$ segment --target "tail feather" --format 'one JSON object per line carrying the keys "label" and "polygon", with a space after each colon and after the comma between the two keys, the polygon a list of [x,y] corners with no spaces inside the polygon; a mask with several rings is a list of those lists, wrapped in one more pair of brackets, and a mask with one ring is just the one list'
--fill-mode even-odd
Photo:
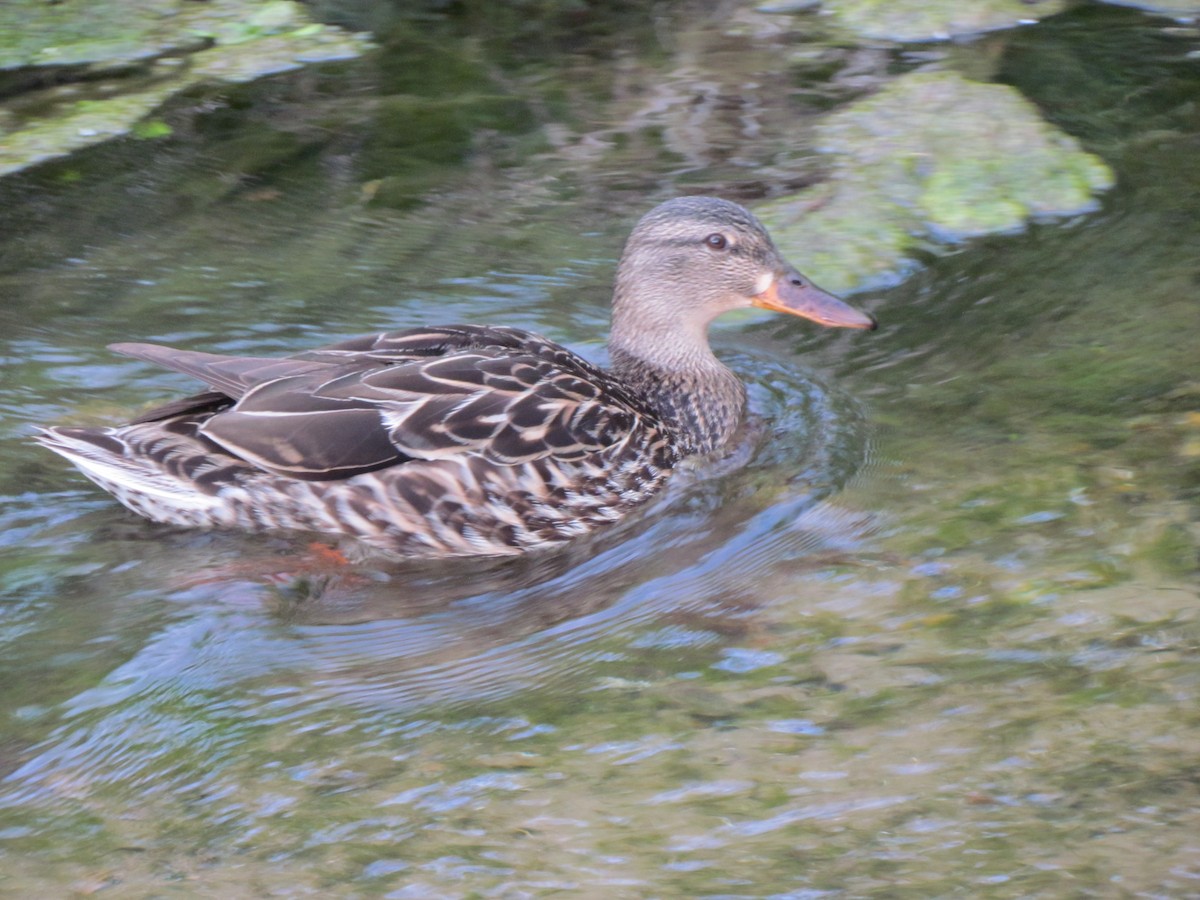
{"label": "tail feather", "polygon": [[306,374],[315,371],[334,369],[335,365],[327,360],[298,360],[290,358],[262,358],[229,356],[197,351],[190,351],[146,343],[118,343],[109,345],[109,349],[119,354],[149,362],[167,369],[189,375],[206,383],[209,388],[238,400],[257,385],[280,378]]}
{"label": "tail feather", "polygon": [[147,458],[131,452],[128,444],[113,428],[59,427],[41,427],[35,438],[41,445],[67,459],[87,477],[136,512],[148,515],[146,509],[157,504],[173,509],[203,510],[212,507],[215,498],[198,492]]}

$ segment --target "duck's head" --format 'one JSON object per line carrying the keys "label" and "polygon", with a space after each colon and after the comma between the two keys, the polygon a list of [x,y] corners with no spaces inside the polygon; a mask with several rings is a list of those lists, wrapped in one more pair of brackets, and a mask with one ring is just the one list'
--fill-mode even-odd
{"label": "duck's head", "polygon": [[874,330],[876,321],[814,285],[784,259],[760,222],[741,205],[712,197],[683,197],[664,202],[642,217],[628,239],[619,266],[613,304],[612,349],[669,369],[712,357],[707,344],[707,326],[720,314],[739,308],[758,307],[805,317],[822,325]]}

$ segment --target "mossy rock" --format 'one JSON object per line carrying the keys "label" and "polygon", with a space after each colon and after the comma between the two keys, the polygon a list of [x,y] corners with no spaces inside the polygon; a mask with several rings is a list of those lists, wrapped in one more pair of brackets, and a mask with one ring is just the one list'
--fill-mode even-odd
{"label": "mossy rock", "polygon": [[52,159],[64,156],[81,148],[128,133],[135,125],[165,101],[176,89],[173,84],[149,85],[142,90],[103,100],[82,99],[55,104],[52,114],[24,120],[8,129],[0,126],[0,176]]}
{"label": "mossy rock", "polygon": [[909,42],[916,41],[943,40],[958,36],[975,34],[1012,27],[1061,12],[1065,6],[1064,0],[1043,0],[1034,4],[1024,0],[827,0],[823,5],[839,24],[863,37]]}
{"label": "mossy rock", "polygon": [[1032,218],[1074,215],[1096,208],[1094,194],[1110,187],[1115,179],[1104,161],[1082,150],[1074,139],[1042,120],[1033,104],[1008,86],[971,82],[952,72],[920,72],[900,77],[875,95],[831,115],[818,129],[818,148],[834,160],[829,183],[764,205],[758,210],[783,246],[808,262],[811,276],[837,291],[886,280],[925,236],[951,241],[1019,229]]}
{"label": "mossy rock", "polygon": [[[9,81],[22,87],[0,105],[0,176],[135,130],[137,123],[171,96],[201,83],[240,83],[318,62],[354,57],[368,48],[366,40],[311,21],[300,4],[286,0],[263,2],[248,0],[130,0],[120,3],[94,4],[76,0],[15,0],[0,5],[0,70],[15,70]],[[144,132],[139,137],[165,136],[163,130]]]}

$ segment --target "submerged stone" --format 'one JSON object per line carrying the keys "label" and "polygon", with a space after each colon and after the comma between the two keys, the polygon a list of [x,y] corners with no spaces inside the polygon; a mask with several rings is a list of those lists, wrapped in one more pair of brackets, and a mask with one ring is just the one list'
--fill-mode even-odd
{"label": "submerged stone", "polygon": [[973,83],[952,72],[917,72],[897,79],[877,94],[831,115],[818,129],[818,149],[831,156],[832,174],[827,182],[803,192],[765,204],[757,211],[784,247],[802,248],[811,275],[836,290],[885,281],[903,267],[906,257],[922,239],[956,241],[985,234],[1017,230],[1033,218],[1079,214],[1096,208],[1094,194],[1112,186],[1113,174],[1101,159],[1080,149],[1076,140],[1044,121],[1031,103],[1007,85]]}

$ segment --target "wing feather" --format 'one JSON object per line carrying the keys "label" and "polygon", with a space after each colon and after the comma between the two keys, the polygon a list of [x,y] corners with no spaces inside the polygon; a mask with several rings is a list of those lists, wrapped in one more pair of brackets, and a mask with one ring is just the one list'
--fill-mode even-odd
{"label": "wing feather", "polygon": [[141,344],[114,345],[116,351],[198,377],[213,390],[143,415],[163,419],[167,411],[210,412],[200,431],[225,449],[261,468],[308,480],[343,478],[412,460],[474,455],[503,466],[550,457],[573,461],[618,442],[647,422],[644,410],[609,375],[560,345],[519,329],[472,326],[449,326],[361,336],[285,359],[229,357]]}

